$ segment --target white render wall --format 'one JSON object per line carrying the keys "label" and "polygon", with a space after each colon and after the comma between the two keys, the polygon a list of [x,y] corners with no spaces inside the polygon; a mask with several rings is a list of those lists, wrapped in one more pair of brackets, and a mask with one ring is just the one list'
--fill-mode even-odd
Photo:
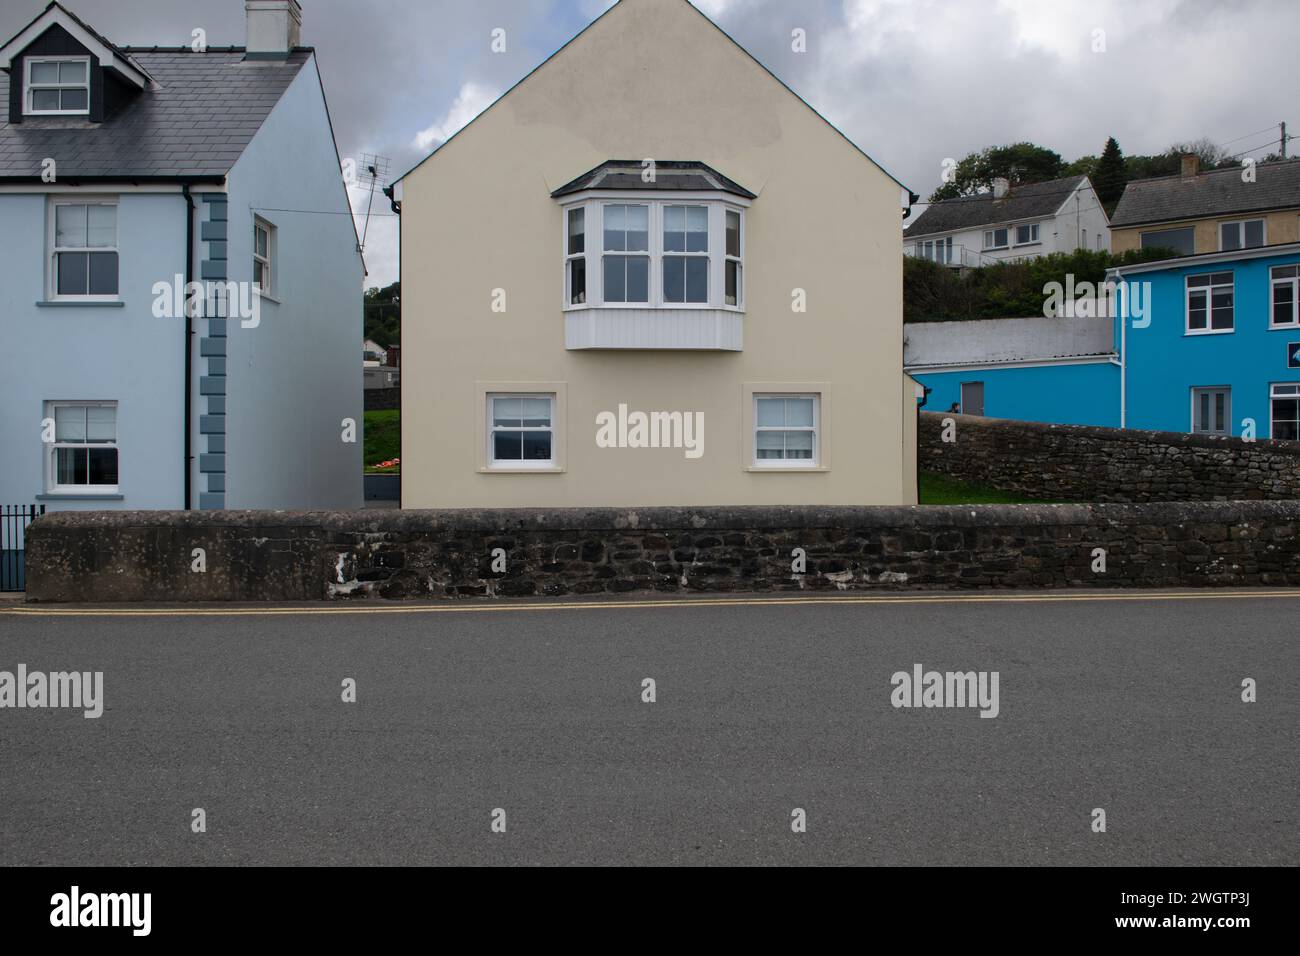
{"label": "white render wall", "polygon": [[1051,318],[1040,317],[909,323],[904,325],[904,363],[906,367],[973,364],[1107,354],[1113,351],[1113,319],[1102,317]]}

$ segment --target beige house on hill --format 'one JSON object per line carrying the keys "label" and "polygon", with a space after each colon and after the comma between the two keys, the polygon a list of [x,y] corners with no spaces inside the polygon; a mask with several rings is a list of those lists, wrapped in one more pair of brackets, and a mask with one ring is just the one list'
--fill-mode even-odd
{"label": "beige house on hill", "polygon": [[403,303],[402,504],[405,508],[902,504],[915,502],[916,385],[903,371],[901,214],[908,192],[686,0],[622,0],[399,181]]}

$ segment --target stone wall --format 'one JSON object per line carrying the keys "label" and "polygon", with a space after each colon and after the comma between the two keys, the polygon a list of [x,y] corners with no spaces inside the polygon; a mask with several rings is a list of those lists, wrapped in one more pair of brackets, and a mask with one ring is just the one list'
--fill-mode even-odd
{"label": "stone wall", "polygon": [[818,591],[921,588],[992,588],[1300,585],[1300,502],[1237,502],[1164,504],[795,508],[603,509],[309,513],[277,512],[67,512],[41,517],[30,528],[28,542],[28,601],[284,601],[375,598],[412,599],[645,592]]}
{"label": "stone wall", "polygon": [[369,388],[363,389],[365,411],[401,409],[401,387],[384,387],[382,388]]}
{"label": "stone wall", "polygon": [[[937,412],[922,412],[919,430],[919,469],[972,481],[1039,500],[1103,502],[1290,500],[1300,498],[1300,442],[1248,441],[1239,438],[1002,420]],[[945,418],[953,420],[952,441],[943,441]]]}

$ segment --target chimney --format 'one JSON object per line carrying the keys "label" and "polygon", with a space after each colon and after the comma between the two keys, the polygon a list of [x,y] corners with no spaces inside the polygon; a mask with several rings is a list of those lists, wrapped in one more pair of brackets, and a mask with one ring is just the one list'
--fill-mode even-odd
{"label": "chimney", "polygon": [[1181,178],[1186,179],[1193,178],[1198,175],[1200,162],[1198,154],[1192,153],[1186,153],[1181,155]]}
{"label": "chimney", "polygon": [[246,18],[246,59],[283,59],[300,43],[301,15],[301,6],[298,0],[245,0]]}
{"label": "chimney", "polygon": [[1010,181],[1005,178],[1000,177],[992,179],[992,185],[993,197],[996,199],[1001,199],[1005,197],[1009,191],[1010,187]]}

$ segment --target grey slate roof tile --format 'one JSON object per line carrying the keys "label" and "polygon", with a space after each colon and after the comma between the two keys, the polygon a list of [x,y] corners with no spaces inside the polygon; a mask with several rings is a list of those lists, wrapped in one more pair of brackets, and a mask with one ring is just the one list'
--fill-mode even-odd
{"label": "grey slate roof tile", "polygon": [[242,48],[210,48],[205,52],[123,47],[123,51],[156,81],[98,124],[55,118],[26,118],[18,125],[7,122],[10,76],[0,73],[0,108],[6,121],[0,124],[0,177],[38,178],[45,157],[56,159],[60,178],[158,176],[225,176],[313,51],[307,48],[295,49],[285,61],[244,61]]}
{"label": "grey slate roof tile", "polygon": [[1058,210],[1067,197],[1086,177],[1076,176],[1044,182],[1020,185],[1012,188],[1002,199],[994,199],[991,193],[933,203],[916,219],[906,231],[907,238],[959,231],[1008,222],[1051,216]]}
{"label": "grey slate roof tile", "polygon": [[1273,209],[1300,207],[1300,159],[1256,164],[1254,182],[1242,182],[1242,167],[1208,170],[1187,178],[1177,175],[1129,182],[1111,219],[1112,226],[1119,227]]}

